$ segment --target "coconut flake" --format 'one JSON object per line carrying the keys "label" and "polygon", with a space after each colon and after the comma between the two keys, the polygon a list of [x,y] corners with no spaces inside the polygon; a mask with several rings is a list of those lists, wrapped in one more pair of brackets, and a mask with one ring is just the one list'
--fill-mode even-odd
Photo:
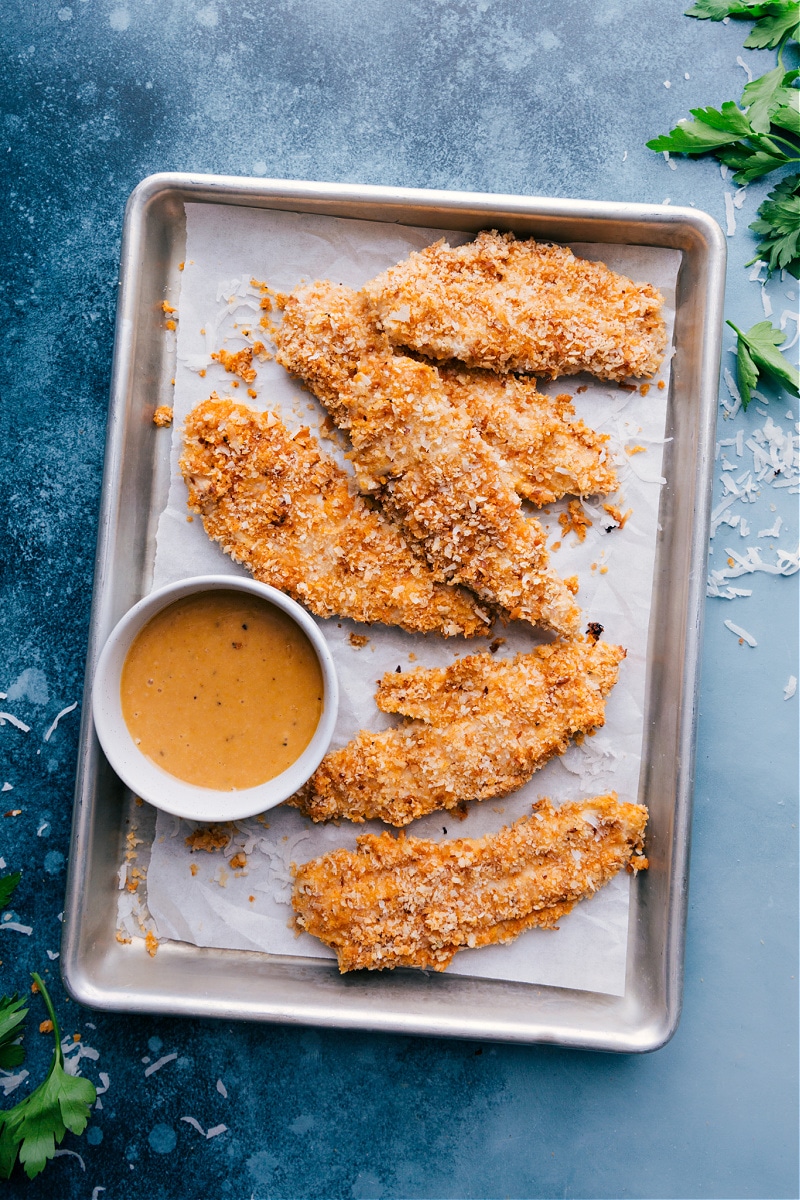
{"label": "coconut flake", "polygon": [[736,231],[736,220],[732,193],[725,191],[726,233],[728,237],[732,237]]}
{"label": "coconut flake", "polygon": [[786,328],[786,322],[792,319],[795,323],[795,334],[791,341],[783,343],[780,348],[782,353],[784,353],[796,344],[800,335],[800,315],[794,310],[784,310],[781,315],[780,322],[780,327],[782,330]]}
{"label": "coconut flake", "polygon": [[179,1118],[193,1127],[202,1137],[206,1138],[206,1132],[195,1118],[191,1116],[184,1116]]}
{"label": "coconut flake", "polygon": [[25,733],[30,732],[30,727],[12,714],[5,712],[0,712],[0,726],[5,725],[7,722]]}
{"label": "coconut flake", "polygon": [[222,1080],[218,1079],[216,1083],[216,1089],[220,1095],[224,1098],[228,1098],[228,1093],[226,1088]]}
{"label": "coconut flake", "polygon": [[27,936],[30,936],[32,932],[32,927],[11,920],[0,923],[0,930],[9,930],[21,933]]}
{"label": "coconut flake", "polygon": [[726,386],[734,402],[734,405],[728,405],[723,398],[722,403],[726,410],[728,417],[731,418],[737,414],[741,405],[741,395],[737,385],[729,369],[725,367],[723,374]]}
{"label": "coconut flake", "polygon": [[745,630],[731,621],[726,619],[723,624],[750,647],[756,647],[758,643],[754,637]]}
{"label": "coconut flake", "polygon": [[748,82],[752,82],[753,78],[753,73],[750,67],[743,59],[740,54],[736,59],[736,63],[747,73]]}
{"label": "coconut flake", "polygon": [[770,317],[773,311],[771,302],[766,290],[766,285],[762,283],[761,288],[761,299],[765,317]]}
{"label": "coconut flake", "polygon": [[775,522],[771,528],[760,531],[757,536],[759,538],[770,537],[768,538],[778,537],[783,523],[783,519],[779,514],[776,518]]}
{"label": "coconut flake", "polygon": [[9,782],[5,782],[0,789],[3,793],[6,793],[13,790],[13,786]]}
{"label": "coconut flake", "polygon": [[758,258],[753,265],[752,269],[749,275],[749,281],[760,281],[760,277],[761,271],[767,266],[766,262]]}
{"label": "coconut flake", "polygon": [[2,1088],[4,1097],[12,1094],[29,1075],[29,1071],[24,1069],[15,1074],[0,1070],[0,1088]]}
{"label": "coconut flake", "polygon": [[224,1124],[220,1124],[209,1129],[205,1136],[207,1140],[218,1136],[228,1130],[228,1127]]}
{"label": "coconut flake", "polygon": [[73,1150],[63,1148],[54,1151],[53,1157],[68,1156],[75,1157],[79,1162],[83,1171],[86,1171],[85,1163],[81,1155]]}
{"label": "coconut flake", "polygon": [[49,742],[51,736],[62,717],[73,711],[77,706],[77,700],[59,712],[45,734],[43,739],[45,742]]}
{"label": "coconut flake", "polygon": [[786,685],[784,687],[784,701],[791,699],[796,694],[797,686],[797,679],[794,675],[790,675]]}
{"label": "coconut flake", "polygon": [[144,1073],[145,1077],[148,1077],[170,1062],[176,1060],[178,1057],[177,1051],[161,1057],[145,1069]]}

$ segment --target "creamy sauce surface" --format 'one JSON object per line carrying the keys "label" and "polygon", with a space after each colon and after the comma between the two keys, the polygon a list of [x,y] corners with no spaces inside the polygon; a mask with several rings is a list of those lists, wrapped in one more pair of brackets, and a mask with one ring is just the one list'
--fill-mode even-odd
{"label": "creamy sauce surface", "polygon": [[136,635],[124,663],[120,682],[123,717],[139,749],[170,774],[201,787],[230,791],[256,786],[277,776],[297,759],[313,737],[322,712],[323,683],[320,665],[310,640],[288,615],[261,598],[236,591],[214,591],[186,597],[162,610]]}

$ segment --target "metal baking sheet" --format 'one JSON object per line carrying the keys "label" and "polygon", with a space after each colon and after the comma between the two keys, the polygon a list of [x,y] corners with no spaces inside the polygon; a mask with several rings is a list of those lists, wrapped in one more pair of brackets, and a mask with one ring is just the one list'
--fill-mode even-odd
{"label": "metal baking sheet", "polygon": [[[124,225],[116,338],[61,961],[64,982],[76,1001],[102,1009],[259,1020],[522,1042],[542,1042],[608,1051],[643,1052],[663,1046],[677,1027],[681,1002],[696,708],[725,274],[725,240],[715,221],[694,209],[497,195],[171,174],[144,179],[129,199]],[[175,356],[163,336],[162,298],[178,281],[185,245],[186,202],[277,209],[473,232],[490,227],[544,239],[668,247],[681,251],[664,473],[649,644],[645,755],[639,797],[650,809],[647,846],[651,869],[637,878],[631,892],[627,978],[624,998],[520,983],[404,970],[341,977],[334,963],[165,942],[152,959],[139,941],[126,946],[116,940],[117,874],[124,852],[132,798],[104,760],[91,723],[91,683],[99,650],[119,617],[148,590],[155,550],[155,522],[166,495],[169,466],[164,440],[152,437],[153,405],[169,401]]]}

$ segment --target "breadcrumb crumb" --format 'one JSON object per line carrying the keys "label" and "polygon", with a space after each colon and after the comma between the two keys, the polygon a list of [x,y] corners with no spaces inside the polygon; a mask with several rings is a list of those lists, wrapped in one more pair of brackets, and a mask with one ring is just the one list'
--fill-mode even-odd
{"label": "breadcrumb crumb", "polygon": [[185,838],[185,843],[192,852],[202,850],[210,852],[225,848],[230,841],[230,831],[220,825],[212,825],[210,826],[202,826],[198,828]]}
{"label": "breadcrumb crumb", "polygon": [[570,532],[574,532],[579,542],[585,541],[587,529],[592,526],[592,521],[583,508],[579,500],[573,500],[568,503],[568,512],[559,514],[558,520],[563,532],[561,536],[566,537]]}
{"label": "breadcrumb crumb", "polygon": [[173,416],[173,408],[167,405],[160,405],[155,410],[153,416],[153,423],[159,427],[167,427],[172,424]]}

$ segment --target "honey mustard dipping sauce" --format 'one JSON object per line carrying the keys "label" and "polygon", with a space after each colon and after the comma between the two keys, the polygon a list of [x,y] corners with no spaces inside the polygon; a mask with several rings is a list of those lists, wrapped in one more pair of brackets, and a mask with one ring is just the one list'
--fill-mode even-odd
{"label": "honey mustard dipping sauce", "polygon": [[267,601],[240,591],[216,590],[187,596],[162,610],[146,624],[133,640],[122,668],[120,691],[123,717],[137,747],[172,776],[201,787],[229,791],[256,787],[279,775],[301,755],[315,733],[323,708],[323,681],[320,663],[309,639],[292,618]]}

